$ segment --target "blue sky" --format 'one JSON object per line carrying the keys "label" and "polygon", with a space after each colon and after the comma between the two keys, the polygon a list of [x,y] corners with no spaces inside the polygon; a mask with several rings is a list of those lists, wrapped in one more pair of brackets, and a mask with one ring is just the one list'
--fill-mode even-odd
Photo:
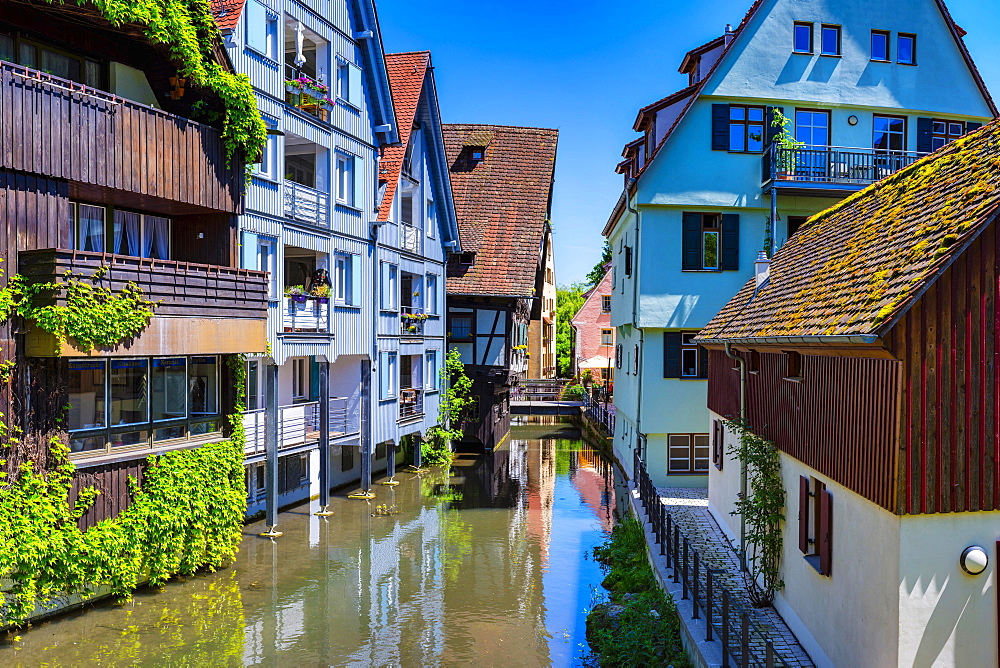
{"label": "blue sky", "polygon": [[[560,130],[553,212],[557,280],[561,285],[581,280],[600,257],[601,231],[623,187],[622,177],[614,173],[623,145],[638,136],[631,129],[638,109],[685,86],[687,78],[676,72],[685,52],[723,33],[726,23],[737,26],[752,0],[704,0],[697,2],[630,0],[615,2],[527,2],[516,0],[498,3],[469,0],[376,0],[386,51],[432,50],[443,122],[488,123],[556,128]],[[947,3],[957,23],[969,32],[965,40],[990,89],[1000,100],[1000,49],[990,28],[1000,24],[1000,3],[977,0],[951,0]]]}

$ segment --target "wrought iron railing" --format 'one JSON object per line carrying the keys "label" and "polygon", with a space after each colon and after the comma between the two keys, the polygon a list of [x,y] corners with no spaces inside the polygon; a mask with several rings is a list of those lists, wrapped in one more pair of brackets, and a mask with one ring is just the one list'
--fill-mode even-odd
{"label": "wrought iron railing", "polygon": [[563,391],[569,381],[565,379],[527,379],[520,382],[511,392],[511,399],[517,401],[556,401],[561,399]]}
{"label": "wrought iron railing", "polygon": [[584,392],[583,401],[584,414],[591,420],[602,426],[609,436],[613,436],[615,432],[615,423],[616,413],[613,404],[601,400],[593,394]]}
{"label": "wrought iron railing", "polygon": [[[278,444],[279,450],[317,442],[320,434],[319,424],[320,420],[319,401],[314,401],[278,407]],[[249,455],[263,453],[265,449],[265,408],[243,412],[243,421],[246,438],[245,452]],[[345,397],[331,397],[329,405],[329,427],[331,439],[358,431],[357,420],[351,420]]]}
{"label": "wrought iron railing", "polygon": [[649,476],[638,450],[634,454],[634,480],[646,520],[652,527],[655,543],[671,574],[667,578],[682,586],[681,600],[691,600],[692,619],[705,619],[706,641],[719,640],[723,653],[722,668],[734,666],[741,668],[771,668],[790,665],[772,640],[753,619],[749,608],[723,584],[721,576],[729,569],[709,567],[667,510]]}
{"label": "wrought iron railing", "polygon": [[424,412],[423,402],[424,398],[422,389],[414,388],[405,388],[400,390],[399,401],[399,420],[422,416]]}
{"label": "wrought iron railing", "polygon": [[867,185],[886,177],[916,162],[924,154],[902,151],[880,151],[873,149],[834,147],[814,147],[786,148],[773,143],[764,153],[762,163],[762,184],[769,184],[775,181],[792,185],[796,183],[824,183],[840,185]]}

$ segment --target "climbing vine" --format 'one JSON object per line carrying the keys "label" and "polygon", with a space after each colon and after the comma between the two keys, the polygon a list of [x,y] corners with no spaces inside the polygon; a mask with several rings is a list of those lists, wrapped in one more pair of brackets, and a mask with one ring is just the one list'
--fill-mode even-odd
{"label": "climbing vine", "polygon": [[747,569],[744,574],[751,601],[757,608],[772,605],[775,593],[784,587],[779,570],[782,547],[781,523],[784,519],[785,493],[780,474],[780,456],[774,444],[756,435],[743,420],[726,422],[727,428],[739,436],[739,443],[729,451],[746,466],[748,495],[736,501],[732,515],[743,515],[746,527],[746,557]]}
{"label": "climbing vine", "polygon": [[447,353],[444,367],[441,372],[441,378],[447,389],[443,392],[439,406],[438,424],[428,430],[421,447],[422,461],[432,465],[449,464],[452,460],[450,445],[451,441],[462,437],[461,423],[476,400],[472,395],[472,380],[465,374],[464,365],[461,360],[461,354],[457,348],[452,348]]}
{"label": "climbing vine", "polygon": [[[149,457],[141,483],[130,478],[131,503],[123,512],[82,532],[76,523],[101,492],[89,486],[80,490],[74,503],[70,501],[75,468],[68,458],[68,447],[56,436],[48,444],[49,471],[38,471],[31,460],[21,465],[18,477],[0,488],[0,572],[7,580],[0,617],[4,624],[23,622],[38,603],[53,606],[69,593],[87,594],[105,586],[112,594],[125,597],[144,580],[158,586],[177,573],[190,574],[203,567],[213,571],[231,560],[238,549],[246,498],[244,459],[244,437],[238,409],[245,395],[243,374],[235,373],[237,412],[230,420],[234,430],[228,440]],[[241,356],[231,356],[229,362],[234,371],[245,367]]]}
{"label": "climbing vine", "polygon": [[[214,60],[213,45],[220,35],[212,14],[209,0],[132,0],[125,2],[118,0],[76,0],[78,5],[92,4],[112,25],[119,26],[130,23],[144,26],[147,38],[154,44],[164,44],[179,67],[178,75],[187,79],[190,85],[204,85],[219,97],[225,109],[223,120],[223,139],[229,160],[237,156],[244,160],[260,154],[266,140],[266,127],[261,117],[249,78],[244,74],[235,74],[227,71]],[[55,4],[61,0],[45,0]]]}
{"label": "climbing vine", "polygon": [[[138,334],[149,324],[155,303],[145,299],[142,290],[132,281],[117,292],[97,284],[107,271],[106,267],[101,267],[92,278],[90,284],[78,279],[69,270],[65,274],[65,282],[29,282],[21,275],[13,275],[7,287],[0,291],[0,309],[5,307],[34,322],[42,329],[56,336],[60,346],[72,338],[81,349],[89,351],[98,346],[111,347]],[[56,303],[38,304],[45,301],[51,302],[65,291],[64,304]]]}

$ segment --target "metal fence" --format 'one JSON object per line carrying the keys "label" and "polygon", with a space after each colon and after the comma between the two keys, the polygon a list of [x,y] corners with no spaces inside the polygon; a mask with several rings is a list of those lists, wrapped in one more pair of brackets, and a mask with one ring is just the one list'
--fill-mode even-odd
{"label": "metal fence", "polygon": [[709,568],[702,560],[698,551],[690,545],[687,535],[681,531],[659,496],[637,451],[634,460],[634,478],[647,521],[651,524],[660,555],[665,557],[667,567],[673,574],[667,578],[682,585],[682,600],[692,600],[693,619],[705,619],[706,641],[719,640],[722,646],[723,656],[722,668],[789,667],[789,663],[780,656],[772,641],[751,618],[749,609],[721,582],[720,576],[728,570]]}
{"label": "metal fence", "polygon": [[515,401],[558,401],[562,396],[564,390],[569,381],[565,379],[528,379],[511,389],[511,399]]}
{"label": "metal fence", "polygon": [[615,432],[615,412],[612,404],[600,400],[590,393],[583,394],[583,406],[585,415],[593,421],[603,426],[609,436],[613,436]]}

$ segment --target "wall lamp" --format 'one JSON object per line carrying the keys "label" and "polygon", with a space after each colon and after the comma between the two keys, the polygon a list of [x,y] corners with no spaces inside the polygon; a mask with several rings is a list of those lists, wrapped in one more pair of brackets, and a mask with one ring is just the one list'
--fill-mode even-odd
{"label": "wall lamp", "polygon": [[965,549],[962,554],[960,560],[961,568],[967,573],[971,575],[978,575],[984,572],[989,562],[985,549],[979,546],[970,546]]}

